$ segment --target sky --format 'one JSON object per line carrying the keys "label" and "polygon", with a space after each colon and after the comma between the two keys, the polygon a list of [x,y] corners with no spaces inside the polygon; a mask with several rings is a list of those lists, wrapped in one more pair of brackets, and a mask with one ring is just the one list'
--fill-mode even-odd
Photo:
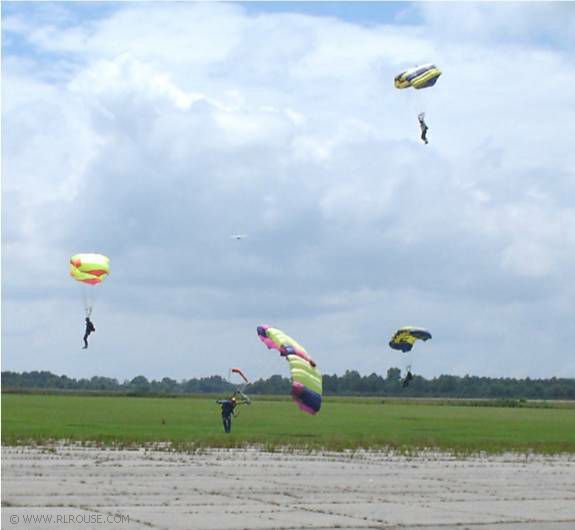
{"label": "sky", "polygon": [[[575,3],[183,2],[2,2],[2,370],[48,370],[73,377],[109,376],[186,379],[227,373],[237,366],[253,379],[288,372],[286,362],[257,339],[258,324],[277,326],[303,344],[325,374],[342,374],[348,370],[385,375],[388,367],[412,365],[414,372],[428,378],[444,374],[501,377],[575,377],[575,95]],[[83,287],[68,275],[68,258],[79,252],[99,252],[111,257],[111,274],[102,285],[90,288],[95,328],[88,350],[81,350],[84,325]],[[393,77],[413,65],[434,62],[443,72],[434,88],[396,90]],[[426,327],[434,336],[405,356],[387,346],[393,331],[405,324]],[[417,114],[425,111],[429,145],[420,142]]]}

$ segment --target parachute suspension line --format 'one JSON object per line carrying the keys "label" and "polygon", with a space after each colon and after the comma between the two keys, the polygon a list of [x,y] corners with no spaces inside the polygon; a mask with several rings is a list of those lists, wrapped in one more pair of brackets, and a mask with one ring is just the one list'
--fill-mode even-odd
{"label": "parachute suspension line", "polygon": [[405,353],[405,357],[403,363],[402,377],[403,375],[404,377],[409,372],[411,372],[413,361],[413,356],[412,351],[410,351]]}
{"label": "parachute suspension line", "polygon": [[232,368],[228,369],[227,382],[230,385],[234,387],[234,388],[230,395],[230,398],[234,396],[236,392],[236,387],[232,381]]}
{"label": "parachute suspension line", "polygon": [[103,283],[96,286],[84,284],[83,286],[85,290],[86,301],[85,306],[86,316],[90,317],[92,313],[94,305],[97,304],[100,296],[100,292],[104,287]]}
{"label": "parachute suspension line", "polygon": [[[249,382],[244,373],[240,369],[236,368],[230,368],[228,371],[228,383],[233,386],[234,390],[230,397],[238,399],[239,397],[238,405],[245,404],[251,404],[251,400],[244,392],[245,388]],[[241,382],[237,379],[241,377]],[[236,376],[232,375],[236,373]]]}
{"label": "parachute suspension line", "polygon": [[88,292],[89,286],[85,284],[82,284],[82,293],[84,305],[85,313],[86,317],[90,318],[92,311],[92,303],[90,293]]}
{"label": "parachute suspension line", "polygon": [[[425,110],[423,110],[423,100],[422,95],[418,93],[419,91],[413,90],[406,95],[408,113],[409,117],[407,120],[409,124],[410,138],[412,137],[413,131],[417,131],[419,128],[419,115],[425,115]],[[418,136],[416,133],[416,137]]]}

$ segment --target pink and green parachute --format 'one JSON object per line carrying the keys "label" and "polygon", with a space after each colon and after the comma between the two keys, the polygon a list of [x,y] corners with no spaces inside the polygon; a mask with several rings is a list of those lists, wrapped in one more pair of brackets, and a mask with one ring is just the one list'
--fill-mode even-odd
{"label": "pink and green parachute", "polygon": [[322,376],[313,360],[300,344],[280,330],[266,325],[257,326],[258,338],[270,349],[275,349],[288,360],[292,382],[292,389],[291,396],[301,410],[313,415],[320,411],[322,399]]}
{"label": "pink and green parachute", "polygon": [[74,279],[82,284],[85,310],[86,316],[89,317],[92,311],[94,296],[93,288],[102,282],[110,274],[110,261],[108,257],[100,254],[90,253],[81,253],[73,255],[70,259],[70,274]]}
{"label": "pink and green parachute", "polygon": [[83,283],[94,285],[102,282],[107,276],[110,270],[110,261],[108,257],[100,254],[95,254],[85,253],[73,255],[70,259],[70,275],[76,280]]}

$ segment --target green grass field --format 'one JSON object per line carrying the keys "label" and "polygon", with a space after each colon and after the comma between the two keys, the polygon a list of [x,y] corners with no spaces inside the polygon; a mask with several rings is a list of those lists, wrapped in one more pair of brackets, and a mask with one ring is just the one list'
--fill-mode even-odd
{"label": "green grass field", "polygon": [[290,400],[255,398],[252,406],[242,406],[238,417],[234,419],[231,435],[223,432],[219,411],[214,398],[151,398],[62,395],[4,394],[2,398],[2,444],[42,443],[51,440],[88,441],[103,444],[135,445],[157,442],[170,442],[179,449],[191,449],[202,447],[228,447],[258,444],[270,450],[283,447],[333,450],[388,447],[407,451],[429,448],[466,452],[534,451],[540,453],[575,452],[575,409],[571,407],[515,408],[491,406],[460,406],[448,403],[395,402],[381,399],[326,398],[320,413],[315,417],[300,412]]}

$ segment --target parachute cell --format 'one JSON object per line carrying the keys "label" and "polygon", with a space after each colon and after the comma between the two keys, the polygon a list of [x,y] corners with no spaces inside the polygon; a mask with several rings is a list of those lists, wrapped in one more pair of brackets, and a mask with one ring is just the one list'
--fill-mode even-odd
{"label": "parachute cell", "polygon": [[412,326],[405,326],[397,330],[389,343],[389,346],[394,349],[399,350],[403,352],[407,352],[411,350],[416,340],[421,340],[426,341],[432,338],[431,334],[425,329]]}
{"label": "parachute cell", "polygon": [[396,76],[394,82],[396,88],[401,89],[412,87],[416,89],[428,88],[434,85],[439,77],[442,73],[434,64],[427,64],[404,71]]}
{"label": "parachute cell", "polygon": [[320,411],[322,399],[322,376],[313,360],[300,344],[280,330],[263,324],[257,328],[258,338],[270,349],[275,349],[287,359],[290,368],[292,384],[291,396],[301,410],[313,415]]}

